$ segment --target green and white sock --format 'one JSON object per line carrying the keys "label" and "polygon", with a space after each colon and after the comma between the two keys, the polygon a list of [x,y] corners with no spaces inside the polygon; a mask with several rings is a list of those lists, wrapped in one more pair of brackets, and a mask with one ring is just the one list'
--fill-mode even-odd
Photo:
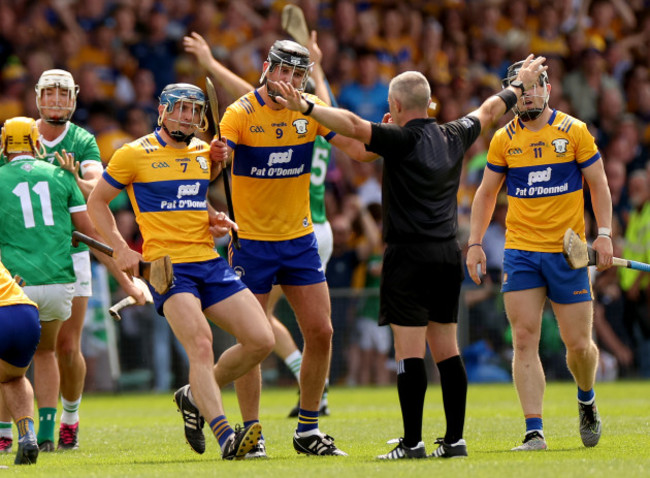
{"label": "green and white sock", "polygon": [[12,439],[12,422],[0,422],[0,438],[7,438]]}
{"label": "green and white sock", "polygon": [[299,382],[300,378],[300,372],[302,360],[302,355],[300,351],[296,350],[284,359],[284,361],[287,366],[291,371]]}
{"label": "green and white sock", "polygon": [[62,406],[63,410],[61,418],[61,423],[69,425],[73,425],[79,422],[79,415],[78,411],[80,406],[81,400],[81,395],[77,400],[73,401],[68,401],[62,397]]}

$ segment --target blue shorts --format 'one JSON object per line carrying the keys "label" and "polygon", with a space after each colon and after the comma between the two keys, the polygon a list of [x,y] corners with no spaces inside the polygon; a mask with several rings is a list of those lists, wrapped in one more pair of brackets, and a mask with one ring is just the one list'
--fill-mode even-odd
{"label": "blue shorts", "polygon": [[548,299],[560,304],[567,304],[588,301],[592,300],[591,284],[589,278],[588,267],[574,270],[569,267],[562,253],[551,253],[506,249],[504,254],[502,292],[518,291],[540,287],[546,287]]}
{"label": "blue shorts", "polygon": [[29,366],[40,340],[41,327],[37,307],[27,304],[19,304],[0,307],[0,352],[0,358],[15,367],[23,368]]}
{"label": "blue shorts", "polygon": [[295,239],[284,241],[272,241],[240,240],[241,250],[230,247],[231,261],[233,268],[253,293],[260,294],[268,293],[274,284],[287,285],[309,285],[326,281],[324,271],[318,252],[318,246],[316,236],[312,233]]}
{"label": "blue shorts", "polygon": [[160,315],[164,315],[163,310],[163,303],[174,294],[183,293],[190,293],[199,299],[203,310],[247,288],[223,258],[219,257],[211,260],[200,262],[173,264],[174,283],[166,294],[160,295],[149,285],[156,309]]}

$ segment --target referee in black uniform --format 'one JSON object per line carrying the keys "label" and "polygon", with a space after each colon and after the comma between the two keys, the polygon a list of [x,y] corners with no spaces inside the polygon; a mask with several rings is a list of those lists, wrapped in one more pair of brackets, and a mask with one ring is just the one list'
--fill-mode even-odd
{"label": "referee in black uniform", "polygon": [[459,353],[456,335],[458,304],[463,272],[460,248],[457,241],[457,196],[464,154],[486,125],[493,123],[514,106],[525,90],[533,86],[546,67],[542,65],[546,58],[530,55],[509,87],[489,98],[476,110],[455,121],[440,125],[427,114],[431,94],[427,79],[420,72],[408,71],[397,76],[390,82],[388,99],[390,111],[381,124],[371,123],[346,110],[315,105],[284,82],[280,87],[282,97],[277,100],[290,109],[298,111],[338,133],[362,141],[368,150],[383,156],[383,231],[386,248],[382,273],[380,325],[390,324],[394,338],[398,378],[397,384],[405,433],[391,452],[377,457],[382,459],[423,458],[427,456],[422,438],[422,416],[427,383],[424,361],[427,341],[440,373],[447,428],[445,436],[436,440],[438,447],[430,456],[436,458],[467,457],[467,447],[463,435],[467,387],[466,372]]}

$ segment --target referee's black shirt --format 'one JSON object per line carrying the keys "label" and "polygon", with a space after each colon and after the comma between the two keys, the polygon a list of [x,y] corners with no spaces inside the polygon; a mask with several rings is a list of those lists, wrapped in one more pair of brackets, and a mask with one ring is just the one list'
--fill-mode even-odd
{"label": "referee's black shirt", "polygon": [[371,143],[365,146],[367,150],[384,157],[383,176],[383,237],[387,244],[447,241],[456,237],[457,229],[457,196],[464,153],[479,135],[481,128],[479,120],[471,116],[467,116],[440,126],[434,119],[413,119],[403,127],[393,124],[372,123]]}

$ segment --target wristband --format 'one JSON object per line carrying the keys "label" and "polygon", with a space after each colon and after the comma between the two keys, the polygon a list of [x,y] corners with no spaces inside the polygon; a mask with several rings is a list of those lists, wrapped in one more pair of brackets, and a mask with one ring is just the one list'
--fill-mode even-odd
{"label": "wristband", "polygon": [[598,230],[598,236],[606,236],[611,238],[611,228],[605,227],[599,227]]}
{"label": "wristband", "polygon": [[516,105],[518,100],[517,95],[514,91],[508,89],[504,89],[495,95],[495,96],[499,97],[505,104],[506,108],[506,112],[512,109]]}
{"label": "wristband", "polygon": [[482,244],[480,243],[472,243],[474,244],[469,244],[467,247],[468,249],[475,246],[479,246],[482,247]]}
{"label": "wristband", "polygon": [[303,115],[308,116],[310,115],[315,105],[315,103],[305,98],[305,100],[308,106],[306,110],[303,113]]}

